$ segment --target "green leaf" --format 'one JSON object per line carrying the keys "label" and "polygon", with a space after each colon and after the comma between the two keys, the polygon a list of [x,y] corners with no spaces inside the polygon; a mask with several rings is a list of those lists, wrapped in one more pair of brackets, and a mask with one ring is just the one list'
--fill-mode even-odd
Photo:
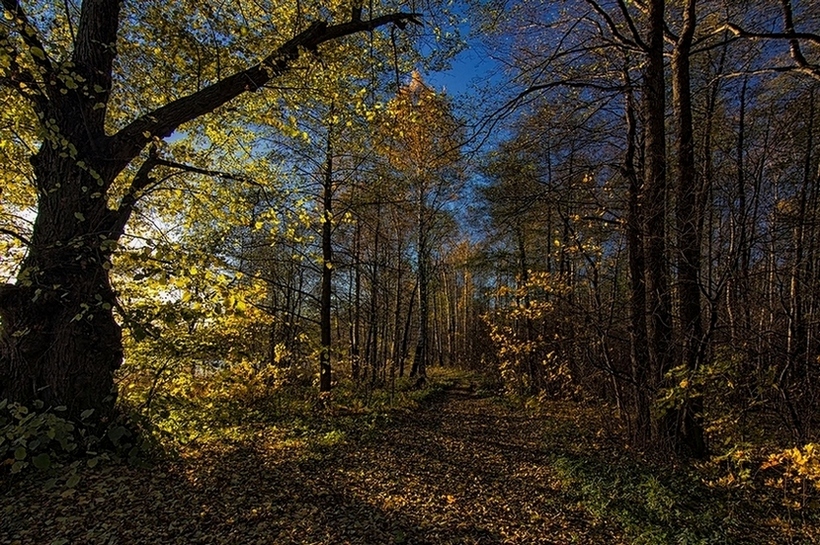
{"label": "green leaf", "polygon": [[94,411],[94,409],[86,409],[86,410],[82,412],[80,416],[82,420],[86,419],[92,415]]}
{"label": "green leaf", "polygon": [[51,468],[51,461],[50,457],[48,453],[42,453],[32,458],[32,463],[34,467],[40,470],[45,470]]}
{"label": "green leaf", "polygon": [[69,488],[75,488],[79,482],[81,477],[77,474],[75,474],[70,476],[66,482],[66,487]]}
{"label": "green leaf", "polygon": [[16,449],[14,453],[14,458],[19,461],[23,460],[26,458],[27,454],[27,450],[26,448],[21,446]]}
{"label": "green leaf", "polygon": [[80,222],[85,221],[85,216],[80,212],[75,212],[74,215],[75,219],[76,217]]}
{"label": "green leaf", "polygon": [[121,438],[128,435],[128,431],[125,427],[121,426],[115,426],[110,428],[108,432],[108,436],[111,441],[116,445],[118,444]]}

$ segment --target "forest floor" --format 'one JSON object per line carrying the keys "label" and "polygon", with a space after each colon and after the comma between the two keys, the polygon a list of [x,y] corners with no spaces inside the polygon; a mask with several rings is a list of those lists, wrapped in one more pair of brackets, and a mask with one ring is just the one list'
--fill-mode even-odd
{"label": "forest floor", "polygon": [[809,543],[809,534],[770,513],[768,522],[736,501],[672,470],[656,470],[638,462],[618,459],[592,421],[605,425],[606,415],[566,410],[559,404],[536,411],[523,410],[493,396],[476,394],[474,385],[458,381],[412,411],[398,411],[375,418],[360,419],[336,412],[326,417],[355,424],[301,438],[286,430],[260,426],[247,439],[217,441],[186,449],[177,457],[143,468],[111,463],[82,471],[76,487],[45,489],[38,475],[9,480],[0,494],[0,544],[296,544],[519,544],[720,543]]}

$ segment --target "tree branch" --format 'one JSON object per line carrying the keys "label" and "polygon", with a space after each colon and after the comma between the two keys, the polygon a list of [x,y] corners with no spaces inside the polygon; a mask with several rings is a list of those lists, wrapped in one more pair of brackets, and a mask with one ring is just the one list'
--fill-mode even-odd
{"label": "tree branch", "polygon": [[34,63],[40,70],[43,74],[44,78],[48,79],[53,73],[53,66],[38,35],[37,29],[30,23],[27,16],[17,0],[2,0],[2,5],[5,11],[9,12],[12,16],[12,20],[23,42],[29,49],[29,55]]}
{"label": "tree branch", "polygon": [[164,166],[184,171],[227,180],[231,180],[243,182],[250,181],[243,177],[224,172],[205,169],[172,161],[161,159],[157,159],[156,166]]}
{"label": "tree branch", "polygon": [[140,197],[143,190],[156,180],[150,176],[152,170],[158,163],[159,159],[156,146],[152,145],[149,151],[149,156],[142,164],[135,175],[128,190],[121,199],[117,209],[112,211],[113,221],[112,225],[110,226],[111,238],[118,241],[124,232],[125,227],[133,212],[135,206]]}
{"label": "tree branch", "polygon": [[[622,34],[617,27],[614,21],[606,11],[596,2],[592,0],[585,0],[592,8],[605,22],[610,31],[619,43],[644,50],[646,50],[646,46],[639,36],[637,36],[638,40],[636,41],[631,40]],[[630,18],[630,27],[632,27],[631,22]]]}
{"label": "tree branch", "polygon": [[786,32],[780,33],[764,33],[750,32],[735,24],[729,22],[722,26],[718,31],[726,30],[732,32],[736,37],[757,40],[788,41],[790,46],[790,54],[795,64],[793,71],[801,72],[815,79],[820,80],[820,65],[809,63],[802,53],[800,46],[800,40],[806,41],[820,47],[820,35],[812,33],[795,32],[794,27],[790,0],[782,0],[783,13]]}
{"label": "tree branch", "polygon": [[626,4],[624,0],[618,0],[618,5],[626,21],[635,42],[637,44],[644,50],[648,49],[646,45],[642,39],[638,30],[627,8]]}
{"label": "tree branch", "polygon": [[30,241],[25,237],[11,230],[3,228],[0,228],[0,234],[4,234],[8,236],[12,237],[23,243],[24,245],[29,246],[31,245]]}
{"label": "tree branch", "polygon": [[[790,46],[790,52],[792,57],[798,66],[805,67],[809,65],[801,50],[799,41],[795,35],[795,31],[792,8],[790,0],[781,0],[781,3],[783,11],[785,32],[793,37],[789,40]],[[820,45],[820,36],[815,43]]]}
{"label": "tree branch", "polygon": [[149,151],[149,156],[143,163],[134,177],[128,190],[121,200],[117,209],[113,211],[114,219],[111,229],[113,238],[117,239],[123,234],[125,226],[133,212],[134,208],[146,189],[146,188],[158,181],[150,175],[155,167],[162,166],[192,173],[224,179],[245,182],[251,181],[243,177],[224,172],[205,169],[160,158],[156,146],[152,145]]}
{"label": "tree branch", "polygon": [[738,37],[742,38],[772,40],[803,40],[808,41],[820,46],[820,35],[812,33],[801,32],[767,33],[760,33],[748,31],[733,23],[726,23],[715,31],[715,34],[723,30],[728,30]]}
{"label": "tree branch", "polygon": [[155,137],[167,137],[182,124],[208,113],[246,92],[257,90],[272,79],[288,71],[293,62],[297,60],[303,50],[315,51],[321,43],[360,32],[372,31],[381,26],[393,23],[403,29],[407,23],[420,24],[417,13],[395,13],[364,21],[354,21],[332,26],[324,22],[315,22],[296,36],[277,48],[259,64],[221,80],[199,91],[170,103],[138,118],[115,134],[111,139],[113,161],[110,168],[114,174],[119,172]]}

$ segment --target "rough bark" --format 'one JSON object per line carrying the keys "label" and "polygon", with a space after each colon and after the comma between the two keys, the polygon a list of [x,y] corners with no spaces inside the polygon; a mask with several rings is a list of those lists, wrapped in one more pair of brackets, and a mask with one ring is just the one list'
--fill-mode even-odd
{"label": "rough bark", "polygon": [[[673,51],[671,63],[674,108],[677,133],[677,184],[676,215],[678,251],[677,259],[678,281],[677,293],[680,316],[680,364],[690,373],[695,373],[701,364],[703,333],[699,277],[701,265],[701,233],[698,227],[702,211],[697,208],[699,200],[695,160],[692,115],[690,66],[690,54],[696,23],[696,0],[688,0],[684,12],[683,27]],[[703,431],[702,419],[703,403],[699,392],[688,390],[682,405],[674,416],[675,422],[672,439],[675,450],[700,458],[706,455],[706,446]]]}
{"label": "rough bark", "polygon": [[[52,405],[65,405],[73,418],[91,408],[101,420],[111,417],[114,405],[113,374],[122,362],[121,330],[111,311],[117,302],[109,282],[110,256],[142,188],[137,178],[117,210],[107,208],[107,192],[116,177],[156,137],[168,136],[181,124],[201,116],[287,71],[303,50],[314,51],[324,42],[392,23],[401,26],[418,20],[416,14],[396,13],[365,21],[356,20],[338,25],[317,22],[275,50],[260,63],[134,120],[111,137],[104,133],[105,108],[110,94],[119,23],[120,0],[85,0],[82,4],[71,63],[56,66],[48,57],[39,36],[16,0],[2,0],[3,7],[14,15],[13,30],[21,36],[38,71],[43,88],[38,87],[31,75],[15,65],[7,67],[0,83],[16,90],[21,100],[29,101],[41,119],[44,141],[32,160],[39,203],[27,255],[22,264],[15,285],[0,289],[0,397],[28,404],[37,397]],[[68,82],[87,82],[87,88],[70,86]]]}
{"label": "rough bark", "polygon": [[628,212],[625,224],[627,243],[630,295],[630,362],[634,389],[633,406],[633,438],[638,445],[647,446],[651,439],[650,395],[648,342],[647,337],[645,264],[643,241],[643,223],[640,197],[642,186],[635,164],[637,137],[636,108],[628,68],[624,68],[624,76],[626,92],[625,103],[625,113],[627,128],[627,146],[624,159],[623,174],[628,183]]}
{"label": "rough bark", "polygon": [[[666,237],[667,191],[665,104],[664,31],[665,0],[652,0],[646,3],[648,28],[646,58],[643,76],[644,160],[644,180],[643,203],[645,223],[644,228],[647,306],[648,342],[652,389],[656,391],[662,382],[664,375],[672,368],[672,319]],[[658,421],[659,427],[655,447],[667,448],[669,429],[673,424],[667,417]]]}

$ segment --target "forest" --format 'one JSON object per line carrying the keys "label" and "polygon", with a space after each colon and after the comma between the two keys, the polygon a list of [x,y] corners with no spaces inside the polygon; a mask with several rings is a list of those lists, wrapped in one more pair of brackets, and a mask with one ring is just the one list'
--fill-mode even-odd
{"label": "forest", "polygon": [[187,0],[0,0],[0,544],[229,543],[423,544],[516,543],[820,543],[820,134],[820,3],[794,0],[238,0],[210,2]]}

